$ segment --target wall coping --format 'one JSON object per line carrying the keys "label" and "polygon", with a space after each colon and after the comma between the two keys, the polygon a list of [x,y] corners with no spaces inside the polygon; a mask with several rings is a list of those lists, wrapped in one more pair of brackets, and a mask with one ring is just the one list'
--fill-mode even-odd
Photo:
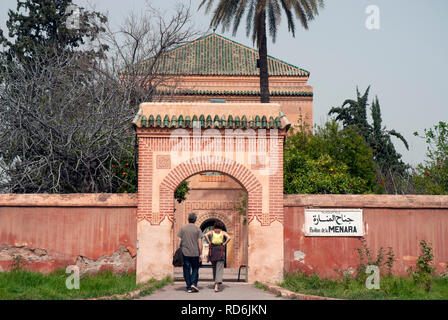
{"label": "wall coping", "polygon": [[[284,195],[284,207],[321,207],[336,208],[340,207],[351,208],[427,208],[448,209],[448,195],[349,195],[293,194],[295,195]],[[103,193],[99,194],[0,194],[0,207],[108,207],[133,207],[137,208],[137,194],[110,194]]]}
{"label": "wall coping", "polygon": [[362,195],[326,195],[318,194],[314,195],[306,194],[295,194],[293,195],[284,195],[284,207],[316,207],[323,208],[327,207],[336,208],[340,207],[351,208],[427,208],[448,209],[448,195],[378,195],[374,194]]}
{"label": "wall coping", "polygon": [[0,207],[133,207],[137,208],[137,194],[112,194],[100,193],[98,194],[0,194]]}

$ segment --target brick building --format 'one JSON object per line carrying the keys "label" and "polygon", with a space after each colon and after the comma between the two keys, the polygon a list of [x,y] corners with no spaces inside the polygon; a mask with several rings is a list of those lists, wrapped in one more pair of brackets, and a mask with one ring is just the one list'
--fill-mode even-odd
{"label": "brick building", "polygon": [[[224,102],[229,103],[260,102],[259,89],[259,71],[257,67],[258,51],[233,41],[215,33],[212,33],[165,53],[152,67],[150,58],[143,65],[144,71],[145,64],[154,68],[155,72],[167,77],[163,85],[158,87],[158,93],[167,94],[166,99],[175,102]],[[310,72],[275,58],[268,56],[269,83],[271,96],[271,103],[278,103],[287,117],[293,124],[297,124],[299,119],[311,126],[313,122],[313,87],[307,84]],[[222,112],[225,113],[225,105]]]}
{"label": "brick building", "polygon": [[[257,67],[258,51],[214,33],[212,33],[177,48],[166,53],[155,63],[149,59],[143,63],[143,71],[146,66],[154,68],[155,72],[166,77],[163,85],[158,86],[157,93],[162,95],[165,101],[189,103],[202,102],[222,103],[220,114],[228,114],[227,105],[231,103],[256,103],[260,101],[259,78],[259,71]],[[175,204],[175,212],[173,233],[174,239],[180,227],[187,222],[187,217],[190,212],[198,213],[198,226],[205,231],[210,228],[215,220],[220,220],[226,225],[226,231],[234,238],[228,245],[226,266],[232,268],[247,264],[248,230],[241,213],[237,208],[241,206],[243,199],[248,197],[245,189],[236,181],[229,176],[218,172],[204,172],[188,178],[190,190],[185,201]],[[272,57],[268,57],[269,78],[271,97],[271,103],[278,103],[292,125],[297,125],[299,120],[312,126],[313,116],[313,88],[307,84],[310,75],[308,71]],[[175,247],[178,241],[173,241]]]}

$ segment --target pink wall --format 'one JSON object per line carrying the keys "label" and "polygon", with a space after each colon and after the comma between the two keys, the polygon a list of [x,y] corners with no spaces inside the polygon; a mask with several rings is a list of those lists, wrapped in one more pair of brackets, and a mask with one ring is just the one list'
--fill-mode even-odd
{"label": "pink wall", "polygon": [[[19,254],[32,259],[29,268],[46,272],[74,263],[81,256],[117,270],[135,270],[136,239],[136,217],[137,195],[117,194],[90,194],[56,195],[25,194],[27,195],[0,195],[0,271],[9,269],[12,254]],[[358,261],[355,249],[361,246],[359,238],[343,237],[305,237],[302,230],[304,222],[304,208],[363,208],[367,244],[375,255],[379,247],[392,247],[396,257],[394,268],[395,273],[405,273],[409,265],[414,265],[419,253],[419,240],[431,242],[438,272],[445,272],[448,259],[448,196],[399,196],[377,195],[285,195],[284,240],[285,271],[292,272],[302,270],[332,277],[337,275],[334,269],[355,269]],[[115,257],[118,251],[122,254],[124,249],[132,259],[119,259]],[[296,257],[303,257],[302,261],[294,260],[294,252],[300,253]]]}
{"label": "pink wall", "polygon": [[[285,215],[284,220],[285,230],[284,234],[285,246],[285,272],[292,272],[302,270],[309,273],[316,272],[322,276],[333,277],[337,275],[335,269],[346,270],[350,268],[355,269],[359,261],[356,249],[362,246],[359,238],[349,237],[305,237],[302,229],[304,222],[304,208],[363,208],[363,215],[366,241],[375,258],[379,247],[392,247],[395,255],[394,272],[404,274],[410,265],[414,265],[420,252],[419,243],[421,239],[431,243],[435,260],[435,266],[438,272],[445,272],[448,259],[448,196],[386,195],[284,195]],[[296,253],[296,261],[294,257],[294,251],[301,251]]]}
{"label": "pink wall", "polygon": [[125,269],[135,270],[135,262],[117,268],[118,257],[109,257],[122,246],[124,251],[129,252],[128,256],[135,256],[136,250],[136,217],[137,195],[117,194],[84,194],[50,195],[37,194],[11,195],[0,195],[0,269],[7,270],[12,254],[19,254],[32,260],[28,268],[47,272],[59,267],[74,264],[78,255],[92,260],[103,257],[103,264],[110,264],[114,270]]}

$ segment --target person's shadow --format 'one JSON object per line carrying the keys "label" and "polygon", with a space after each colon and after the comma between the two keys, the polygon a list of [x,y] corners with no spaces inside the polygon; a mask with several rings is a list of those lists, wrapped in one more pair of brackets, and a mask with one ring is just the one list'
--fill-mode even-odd
{"label": "person's shadow", "polygon": [[[219,292],[218,293],[220,292],[225,291],[226,288],[228,288],[228,286],[224,284],[220,284],[219,288]],[[214,292],[214,289],[215,285],[213,282],[212,284],[205,286],[209,289]]]}
{"label": "person's shadow", "polygon": [[[199,293],[203,291],[201,290],[209,290],[213,292],[214,292],[214,283],[210,283],[212,284],[202,285],[198,285]],[[174,289],[177,291],[186,291],[186,287],[184,284],[183,286],[179,286]],[[224,291],[228,286],[224,284],[221,284],[219,288],[219,292],[217,293]],[[192,292],[195,293],[197,292]]]}

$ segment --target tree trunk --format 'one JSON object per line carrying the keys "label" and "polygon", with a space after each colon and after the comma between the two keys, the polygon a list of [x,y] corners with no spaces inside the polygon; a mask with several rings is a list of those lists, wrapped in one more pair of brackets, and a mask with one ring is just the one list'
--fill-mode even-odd
{"label": "tree trunk", "polygon": [[268,68],[267,53],[267,47],[266,24],[266,13],[263,11],[261,19],[262,20],[261,27],[259,31],[260,42],[259,43],[259,48],[260,70],[260,97],[261,103],[270,103],[269,80]]}

